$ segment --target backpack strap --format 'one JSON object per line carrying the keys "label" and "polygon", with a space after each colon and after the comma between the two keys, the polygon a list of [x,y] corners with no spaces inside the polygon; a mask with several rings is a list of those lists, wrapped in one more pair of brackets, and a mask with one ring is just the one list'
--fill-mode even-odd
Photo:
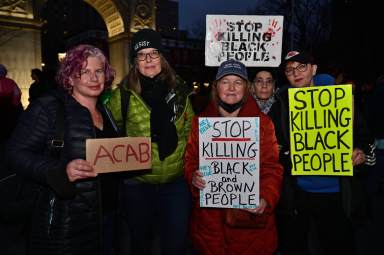
{"label": "backpack strap", "polygon": [[[65,108],[65,99],[59,96],[54,94],[56,98],[56,111],[55,122],[53,123],[54,133],[52,137],[48,142],[48,148],[50,157],[52,157],[61,160],[62,154],[65,144],[64,145],[66,113]],[[66,199],[73,199],[78,192],[75,186],[69,182],[65,168],[63,169],[61,165],[57,167],[59,168],[54,168],[47,172],[47,176],[46,177],[48,185],[53,192],[54,196],[50,203],[50,208],[55,207],[55,197]]]}
{"label": "backpack strap", "polygon": [[130,92],[123,88],[125,87],[121,85],[119,87],[120,91],[121,103],[121,109],[123,125],[122,132],[123,135],[126,135],[126,124],[128,111],[130,98]]}
{"label": "backpack strap", "polygon": [[51,145],[57,145],[54,147],[63,148],[64,146],[64,132],[65,118],[65,114],[63,102],[59,100],[56,117],[55,124],[55,136],[53,140],[51,141]]}
{"label": "backpack strap", "polygon": [[54,135],[47,141],[49,150],[51,155],[52,156],[57,158],[61,158],[60,157],[61,152],[64,147],[65,122],[65,112],[63,99],[58,96],[54,94],[55,97],[57,102],[56,114],[55,121],[53,127],[55,131],[54,130]]}

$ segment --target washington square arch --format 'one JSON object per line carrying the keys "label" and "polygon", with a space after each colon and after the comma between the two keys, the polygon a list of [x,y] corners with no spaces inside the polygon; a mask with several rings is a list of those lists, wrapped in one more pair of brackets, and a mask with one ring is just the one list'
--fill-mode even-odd
{"label": "washington square arch", "polygon": [[[22,91],[22,102],[25,107],[28,103],[28,89],[32,81],[30,74],[31,68],[43,68],[45,64],[42,55],[46,49],[50,47],[49,42],[44,45],[44,26],[47,25],[47,18],[44,12],[51,6],[55,5],[60,2],[56,0],[0,0],[0,63],[4,64],[8,70],[8,76],[16,81]],[[115,81],[120,81],[129,68],[129,46],[131,35],[139,29],[146,27],[155,29],[155,0],[78,0],[72,1],[61,1],[67,5],[72,2],[74,6],[65,6],[57,7],[81,12],[81,4],[85,8],[89,8],[93,9],[104,27],[106,31],[93,30],[89,30],[78,35],[73,35],[67,38],[67,46],[71,43],[80,43],[85,37],[102,38],[104,35],[104,44],[109,56],[110,61],[117,73]],[[49,15],[55,19],[57,14],[63,15],[63,10],[59,9]],[[87,18],[80,12],[79,25],[82,19]],[[77,21],[69,21],[72,26],[76,26]],[[63,34],[68,33],[64,29]],[[56,53],[54,57],[59,58]]]}

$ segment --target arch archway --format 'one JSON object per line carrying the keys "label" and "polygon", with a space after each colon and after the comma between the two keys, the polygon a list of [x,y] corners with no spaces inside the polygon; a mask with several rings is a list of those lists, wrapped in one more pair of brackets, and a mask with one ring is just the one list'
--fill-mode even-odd
{"label": "arch archway", "polygon": [[[129,44],[132,33],[144,27],[155,28],[155,0],[134,0],[130,1],[118,0],[82,0],[88,4],[98,12],[104,21],[106,25],[108,33],[109,54],[111,65],[116,69],[116,74],[115,83],[121,81],[124,76],[128,71],[130,66],[129,59]],[[41,0],[42,4],[48,0]]]}
{"label": "arch archway", "polygon": [[83,0],[91,6],[95,8],[105,21],[107,27],[109,39],[125,32],[125,29],[126,25],[125,25],[121,14],[119,10],[115,4],[114,1],[110,0],[105,1],[93,0]]}
{"label": "arch archway", "polygon": [[[10,71],[9,76],[17,81],[23,92],[23,104],[25,107],[28,103],[28,88],[32,81],[30,77],[30,72],[31,68],[40,68],[42,63],[41,59],[41,37],[40,33],[43,23],[41,16],[41,9],[48,0],[8,0],[0,3],[0,53],[0,62],[6,65]],[[146,27],[155,28],[155,0],[82,0],[97,11],[105,22],[108,34],[108,41],[110,61],[112,65],[116,70],[117,74],[115,81],[119,82],[127,72],[129,68],[129,45],[131,34],[141,28]]]}

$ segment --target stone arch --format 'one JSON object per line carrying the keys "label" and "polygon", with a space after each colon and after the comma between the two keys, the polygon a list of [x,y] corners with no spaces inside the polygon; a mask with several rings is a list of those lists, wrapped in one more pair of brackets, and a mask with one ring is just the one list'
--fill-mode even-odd
{"label": "stone arch", "polygon": [[[41,11],[44,5],[49,0],[10,0],[4,2],[0,1],[0,53],[0,62],[9,67],[10,73],[10,77],[15,79],[23,91],[23,104],[25,107],[28,103],[28,89],[32,81],[30,78],[30,68],[41,67],[41,36],[40,32],[44,22],[40,19]],[[98,12],[106,24],[108,35],[109,54],[110,62],[117,72],[115,83],[118,83],[129,70],[129,46],[131,34],[141,28],[146,27],[155,28],[155,4],[156,0],[82,0]],[[29,42],[27,46],[25,48],[25,42]]]}
{"label": "stone arch", "polygon": [[[108,33],[108,37],[111,38],[118,35],[129,31],[129,21],[122,13],[128,13],[128,4],[126,3],[124,4],[125,1],[121,0],[82,0],[96,10],[100,15],[104,21],[106,25]],[[33,16],[37,19],[39,18],[39,14],[42,7],[48,0],[39,0],[41,1],[36,1],[33,12]],[[31,0],[27,1],[30,2]]]}
{"label": "stone arch", "polygon": [[[111,64],[116,69],[116,74],[115,83],[120,82],[128,71],[130,66],[129,59],[129,46],[131,34],[144,27],[155,28],[155,4],[156,0],[130,0],[132,1],[124,0],[82,0],[88,4],[100,14],[106,25],[108,32],[109,56]],[[42,4],[48,0],[41,0]]]}
{"label": "stone arch", "polygon": [[125,32],[125,25],[121,14],[114,2],[111,0],[84,0],[84,1],[97,10],[104,20],[106,24],[109,38],[113,37]]}
{"label": "stone arch", "polygon": [[[83,0],[88,4],[96,10],[100,14],[104,21],[106,25],[108,31],[109,45],[109,54],[110,62],[116,71],[115,83],[120,82],[129,69],[129,46],[128,48],[129,42],[129,8],[128,3],[124,5],[124,1],[102,0]],[[122,13],[126,13],[127,15],[122,16]]]}

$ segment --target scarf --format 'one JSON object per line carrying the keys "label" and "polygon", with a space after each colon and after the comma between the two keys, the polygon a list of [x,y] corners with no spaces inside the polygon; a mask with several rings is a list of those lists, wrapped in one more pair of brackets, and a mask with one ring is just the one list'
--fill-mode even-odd
{"label": "scarf", "polygon": [[254,97],[261,111],[266,114],[269,112],[273,104],[276,100],[274,96],[271,96],[269,99],[265,100],[258,99],[257,97]]}
{"label": "scarf", "polygon": [[140,82],[142,90],[141,92],[141,96],[146,104],[151,108],[150,118],[151,134],[151,138],[153,142],[157,143],[158,147],[160,161],[163,161],[165,158],[173,153],[177,147],[178,139],[177,131],[173,121],[175,114],[171,106],[168,105],[166,99],[170,91],[167,85],[157,76],[153,78],[145,77],[141,75],[140,78]]}

